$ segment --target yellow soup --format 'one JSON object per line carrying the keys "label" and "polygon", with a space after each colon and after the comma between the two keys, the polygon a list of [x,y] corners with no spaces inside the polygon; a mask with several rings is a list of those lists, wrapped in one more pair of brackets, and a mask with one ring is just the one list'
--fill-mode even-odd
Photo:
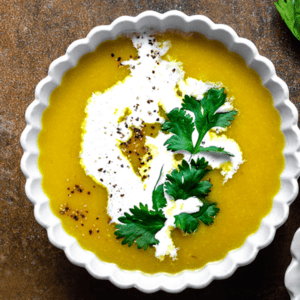
{"label": "yellow soup", "polygon": [[[121,61],[136,57],[137,52],[129,38],[121,37],[113,41],[103,42],[94,52],[84,55],[75,67],[71,69],[63,76],[61,84],[51,93],[49,105],[42,115],[42,129],[37,140],[40,151],[38,164],[43,177],[42,182],[43,189],[49,199],[52,211],[61,221],[66,232],[76,238],[82,247],[95,253],[101,260],[117,264],[120,268],[128,270],[140,270],[145,273],[167,272],[173,274],[188,269],[200,269],[210,262],[221,260],[232,250],[241,247],[248,236],[257,231],[263,218],[271,211],[273,198],[280,189],[280,175],[284,167],[283,147],[285,138],[280,130],[280,115],[274,107],[272,97],[268,90],[262,86],[261,80],[256,72],[248,68],[244,60],[238,55],[229,51],[222,43],[209,40],[198,34],[190,34],[186,36],[176,31],[157,35],[157,39],[170,41],[172,46],[167,53],[166,59],[182,62],[182,66],[186,76],[207,82],[220,83],[224,86],[228,97],[232,97],[234,107],[238,110],[238,114],[226,133],[228,137],[234,139],[242,150],[244,162],[235,175],[224,184],[219,170],[212,170],[207,176],[213,185],[207,200],[218,203],[220,211],[212,226],[201,225],[195,234],[185,235],[177,229],[171,232],[174,243],[179,249],[177,260],[173,260],[168,257],[161,261],[155,257],[155,250],[152,246],[146,250],[139,250],[134,244],[130,247],[121,244],[122,240],[118,240],[114,234],[115,226],[111,224],[107,211],[108,194],[105,188],[86,175],[80,163],[79,157],[82,134],[82,124],[85,118],[85,108],[91,95],[96,92],[103,92],[128,76],[130,72],[129,67],[121,65]],[[118,56],[123,60],[117,61]]]}

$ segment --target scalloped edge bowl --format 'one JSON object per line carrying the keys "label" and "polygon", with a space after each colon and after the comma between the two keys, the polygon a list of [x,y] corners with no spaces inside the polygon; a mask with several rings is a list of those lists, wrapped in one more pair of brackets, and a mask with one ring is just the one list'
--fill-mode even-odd
{"label": "scalloped edge bowl", "polygon": [[291,246],[292,261],[286,271],[284,281],[285,281],[285,285],[291,297],[291,300],[300,300],[300,227],[296,232],[293,238]]}
{"label": "scalloped edge bowl", "polygon": [[[297,108],[289,101],[289,93],[287,85],[276,75],[275,69],[271,61],[259,55],[258,50],[252,42],[246,39],[238,37],[234,30],[228,26],[215,24],[205,16],[188,16],[178,11],[172,11],[162,14],[151,11],[147,11],[135,17],[120,17],[108,26],[99,26],[92,29],[86,38],[73,42],[68,48],[66,54],[56,60],[50,65],[48,75],[36,86],[35,99],[30,105],[25,114],[27,125],[21,136],[21,143],[24,153],[21,162],[21,168],[26,178],[25,192],[30,201],[34,204],[34,214],[37,222],[47,229],[49,240],[55,246],[64,250],[67,257],[72,263],[86,268],[93,277],[100,279],[108,279],[117,286],[121,288],[134,287],[146,293],[154,292],[161,289],[172,293],[179,292],[188,287],[197,288],[203,288],[215,279],[222,279],[230,277],[238,267],[252,262],[260,249],[270,244],[274,237],[276,229],[284,223],[288,216],[289,206],[298,194],[298,183],[300,159],[299,154],[300,134],[297,126],[298,116]],[[44,110],[48,105],[50,95],[53,89],[60,84],[63,74],[69,69],[75,66],[80,58],[85,54],[94,50],[103,41],[113,39],[123,33],[141,31],[146,28],[153,28],[160,31],[172,28],[189,32],[194,31],[202,34],[211,39],[217,40],[226,45],[229,50],[239,54],[244,58],[248,66],[256,71],[260,76],[264,85],[273,95],[274,105],[281,115],[282,122],[281,129],[285,136],[286,143],[284,153],[286,163],[285,168],[281,176],[281,189],[275,197],[272,210],[262,221],[259,230],[254,234],[249,236],[241,248],[231,251],[223,260],[208,264],[202,269],[194,271],[185,271],[176,275],[170,275],[162,273],[147,276],[139,271],[128,271],[120,269],[114,264],[101,261],[92,253],[81,248],[75,238],[68,235],[63,229],[60,221],[51,211],[48,198],[44,193],[41,186],[41,176],[37,163],[39,152],[37,144],[37,137],[41,128],[41,117]]]}

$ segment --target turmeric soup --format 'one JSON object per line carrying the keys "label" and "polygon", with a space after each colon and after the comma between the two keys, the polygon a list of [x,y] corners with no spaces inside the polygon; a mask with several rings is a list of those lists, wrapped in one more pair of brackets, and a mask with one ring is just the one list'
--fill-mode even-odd
{"label": "turmeric soup", "polygon": [[257,231],[263,218],[271,211],[274,197],[280,189],[280,175],[284,167],[284,136],[280,129],[280,115],[274,107],[271,94],[263,85],[258,74],[247,66],[242,57],[229,51],[222,43],[208,39],[197,33],[184,34],[178,31],[169,31],[164,33],[136,33],[101,43],[96,50],[83,56],[74,67],[66,72],[59,86],[54,89],[42,117],[42,129],[38,137],[39,155],[38,163],[42,176],[42,187],[49,200],[52,211],[61,221],[66,232],[75,237],[83,248],[93,252],[103,261],[117,264],[121,269],[138,270],[150,274],[161,272],[173,274],[188,270],[202,269],[207,263],[221,260],[231,251],[242,246],[248,236]]}

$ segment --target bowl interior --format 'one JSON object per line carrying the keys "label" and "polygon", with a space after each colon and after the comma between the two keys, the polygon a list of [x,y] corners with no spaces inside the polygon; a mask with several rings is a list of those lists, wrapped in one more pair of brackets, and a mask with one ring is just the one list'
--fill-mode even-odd
{"label": "bowl interior", "polygon": [[[67,50],[66,54],[56,60],[50,65],[48,76],[37,85],[35,99],[26,112],[26,119],[27,125],[21,137],[21,143],[24,150],[21,166],[23,172],[27,179],[26,184],[26,195],[35,206],[34,211],[37,221],[47,229],[49,239],[53,245],[64,250],[68,258],[72,263],[86,268],[91,275],[97,278],[108,279],[116,285],[122,288],[135,287],[145,292],[153,292],[161,289],[171,292],[178,292],[187,287],[203,288],[213,280],[227,278],[240,266],[248,264],[255,258],[259,250],[272,242],[276,229],[283,224],[288,216],[289,204],[296,198],[298,191],[297,179],[299,175],[299,130],[297,126],[298,113],[295,107],[289,100],[289,94],[287,86],[276,74],[273,64],[267,59],[260,56],[254,44],[248,40],[241,38],[228,26],[215,24],[205,16],[188,16],[177,11],[172,11],[165,14],[161,14],[153,12],[145,12],[136,17],[121,17],[108,26],[100,26],[93,29],[86,38],[72,43]],[[272,94],[274,101],[274,105],[280,113],[282,122],[281,129],[284,134],[286,143],[284,153],[286,165],[281,177],[281,189],[274,199],[274,205],[269,215],[264,218],[258,231],[254,234],[248,237],[244,245],[240,248],[230,252],[222,261],[208,264],[203,269],[194,271],[185,271],[174,276],[161,273],[150,276],[137,271],[130,272],[120,269],[114,264],[101,261],[92,253],[81,248],[75,238],[71,237],[63,230],[60,220],[54,216],[50,208],[48,199],[41,186],[41,176],[37,163],[39,152],[37,144],[37,139],[41,126],[41,117],[44,110],[48,105],[51,92],[60,84],[62,76],[66,71],[75,66],[80,58],[85,54],[94,50],[101,42],[115,38],[121,34],[131,32],[139,32],[151,28],[160,31],[171,29],[178,29],[188,32],[194,31],[202,34],[211,39],[217,40],[225,44],[228,49],[242,56],[249,67],[255,70],[260,76],[264,85]]]}

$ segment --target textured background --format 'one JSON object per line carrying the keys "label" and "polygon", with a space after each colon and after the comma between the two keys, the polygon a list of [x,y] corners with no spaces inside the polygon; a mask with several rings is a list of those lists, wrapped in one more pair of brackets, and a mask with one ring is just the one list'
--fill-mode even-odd
{"label": "textured background", "polygon": [[69,44],[76,39],[84,38],[94,26],[110,23],[119,16],[126,15],[134,16],[146,10],[153,10],[161,13],[175,9],[182,11],[189,15],[204,14],[215,22],[229,25],[242,37],[252,40],[261,54],[272,60],[280,77],[287,82],[290,90],[290,99],[299,109],[300,103],[299,80],[300,68],[300,42],[295,39],[285,25],[271,0],[188,0],[184,2],[164,0],[114,0],[87,0],[83,1],[77,0],[0,0],[0,72],[1,76],[0,87],[1,92],[0,115],[0,299],[97,299],[104,296],[129,296],[137,298],[159,298],[178,299],[185,297],[191,299],[290,299],[284,285],[284,274],[291,260],[290,249],[291,240],[299,224],[300,203],[299,198],[291,205],[290,215],[286,223],[277,231],[275,239],[270,246],[260,251],[255,261],[250,265],[239,268],[231,278],[211,283],[208,287],[202,290],[188,289],[179,294],[171,295],[161,291],[151,295],[145,295],[135,289],[121,290],[109,282],[96,280],[89,275],[86,270],[73,265],[68,261],[63,252],[50,244],[45,230],[34,219],[33,206],[26,198],[24,190],[25,179],[20,171],[20,161],[22,154],[19,138],[25,126],[24,114],[27,107],[34,99],[34,89],[38,82],[46,76],[49,65],[53,60],[64,54]]}

